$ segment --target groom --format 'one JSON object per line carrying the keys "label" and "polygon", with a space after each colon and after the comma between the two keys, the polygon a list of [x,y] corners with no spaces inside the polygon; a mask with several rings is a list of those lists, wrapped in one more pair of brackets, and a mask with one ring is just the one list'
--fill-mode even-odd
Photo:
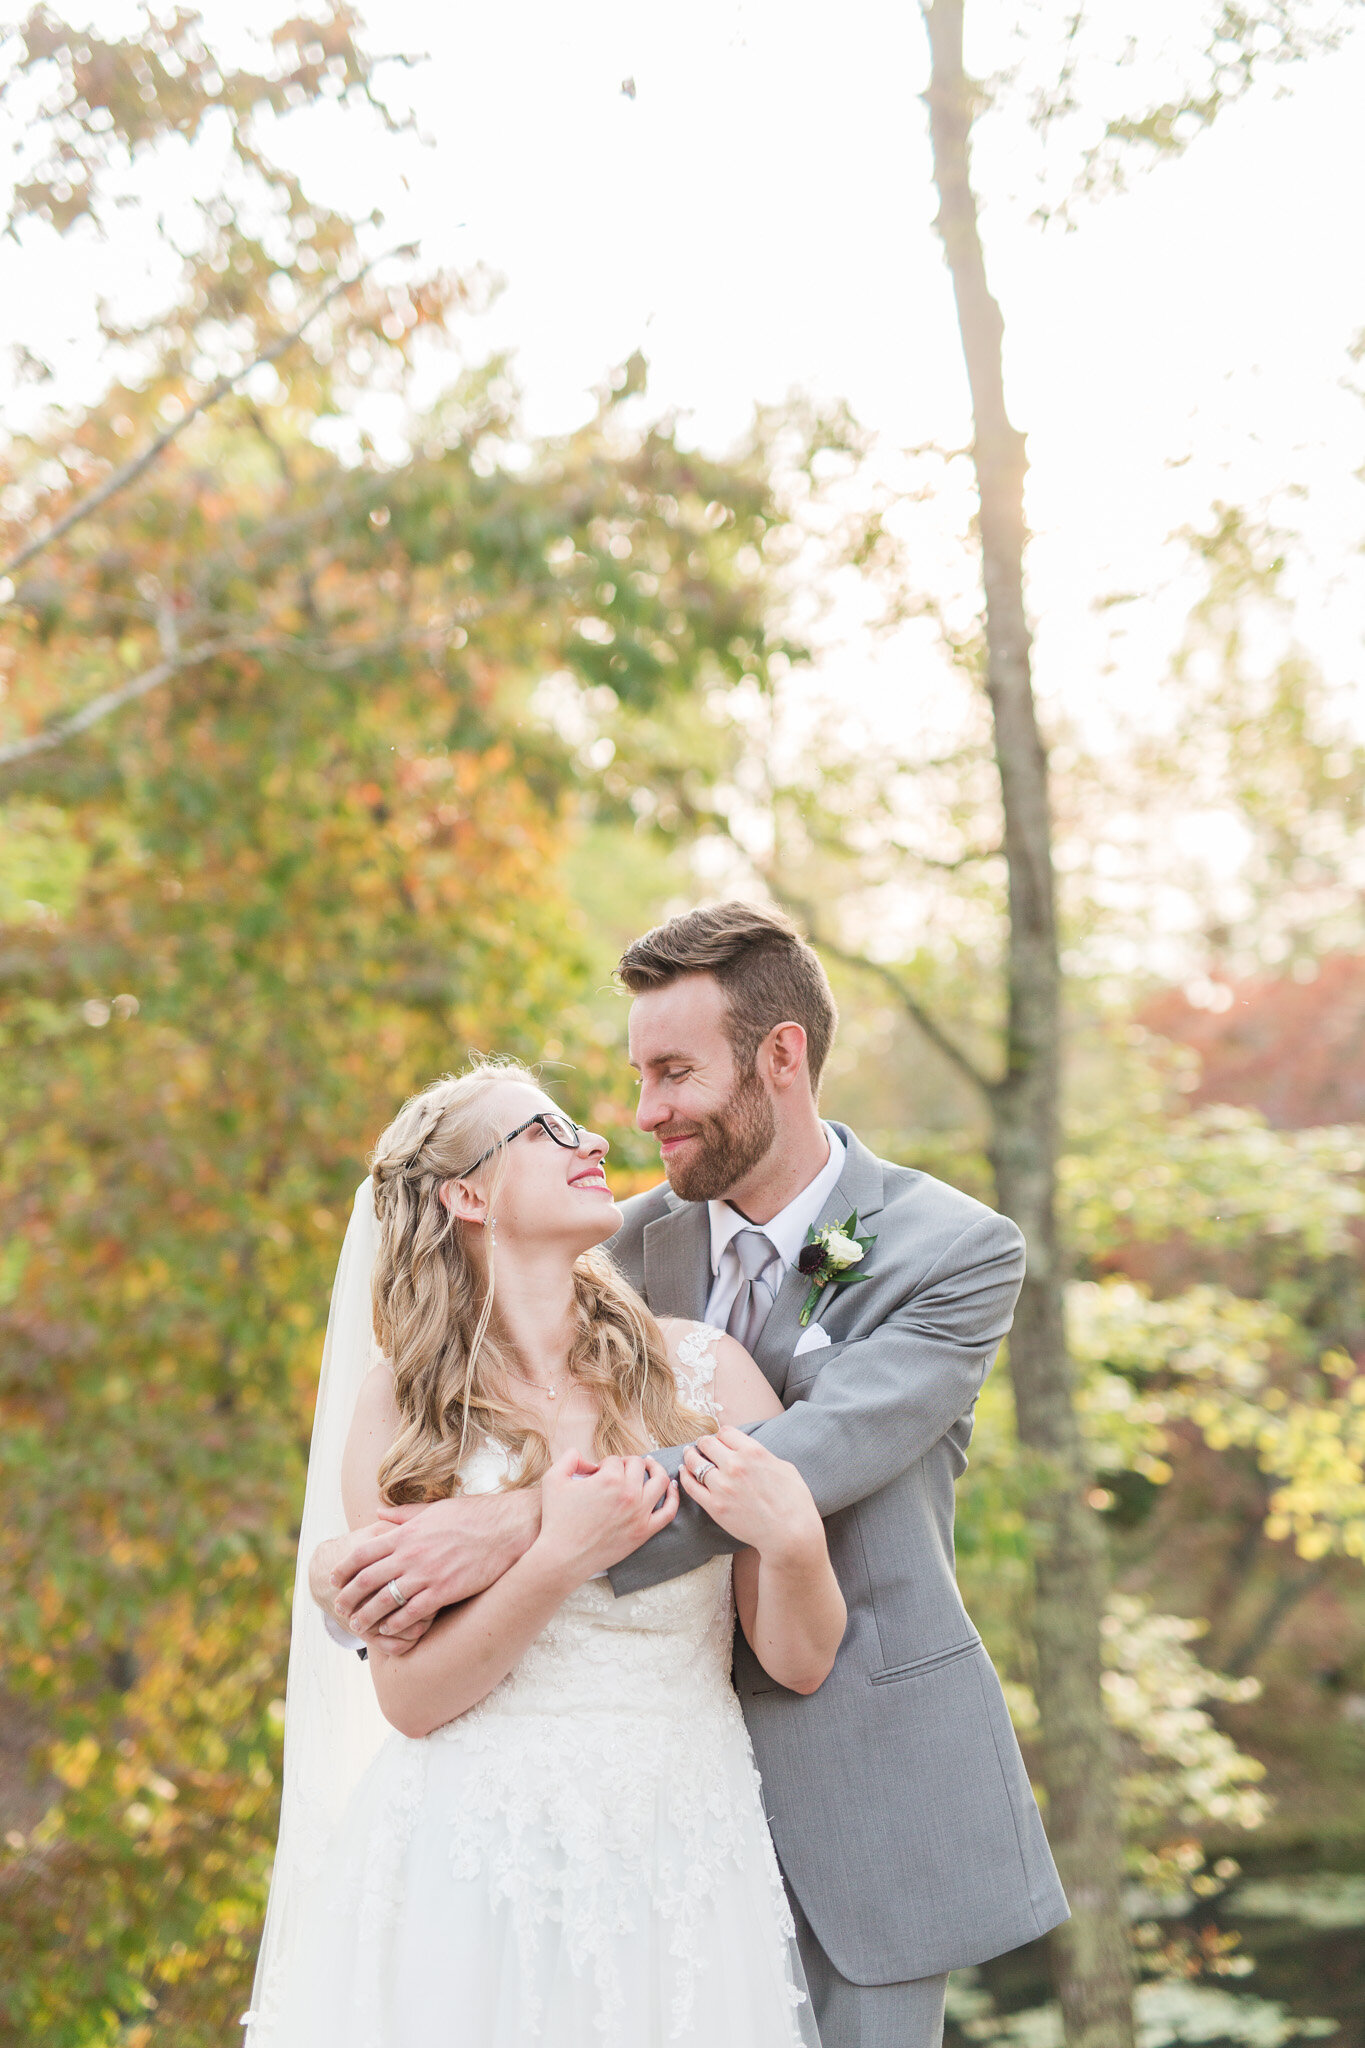
{"label": "groom", "polygon": [[[787,1411],[755,1432],[804,1474],[823,1516],[850,1619],[833,1674],[808,1698],[775,1687],[737,1632],[734,1677],[754,1746],[824,2048],[934,2048],[941,2040],[947,1975],[1045,1934],[1068,1914],[995,1672],[957,1593],[953,1549],[954,1482],[965,1468],[975,1400],[1010,1320],[1025,1266],[1022,1239],[1012,1223],[930,1176],[876,1159],[848,1128],[820,1120],[816,1093],[837,1015],[819,959],[779,912],[732,902],[680,915],[627,947],[618,974],[633,997],[629,1050],[640,1079],[639,1126],[658,1137],[668,1184],[629,1200],[611,1252],[656,1313],[722,1325],[752,1352]],[[438,1504],[353,1540],[340,1566],[336,1616],[368,1633],[393,1611],[381,1587],[402,1575],[407,1626],[492,1582],[534,1537],[537,1504],[526,1493]],[[674,1522],[609,1574],[617,1594],[663,1582],[736,1545],[686,1497]],[[838,1274],[811,1239],[856,1214],[864,1257]]]}

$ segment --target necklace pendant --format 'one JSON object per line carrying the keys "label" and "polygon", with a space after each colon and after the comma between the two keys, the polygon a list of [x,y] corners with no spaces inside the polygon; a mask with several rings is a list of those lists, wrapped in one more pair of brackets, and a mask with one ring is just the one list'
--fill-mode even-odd
{"label": "necklace pendant", "polygon": [[551,1400],[553,1400],[557,1397],[555,1388],[546,1388],[547,1397]]}

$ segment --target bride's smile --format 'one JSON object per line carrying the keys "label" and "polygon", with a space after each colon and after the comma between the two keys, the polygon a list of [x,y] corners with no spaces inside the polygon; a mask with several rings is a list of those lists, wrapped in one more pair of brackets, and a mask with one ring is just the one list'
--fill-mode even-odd
{"label": "bride's smile", "polygon": [[602,1165],[609,1147],[605,1137],[576,1125],[543,1091],[530,1083],[508,1079],[492,1083],[486,1093],[490,1127],[499,1133],[496,1143],[457,1176],[441,1184],[440,1197],[453,1218],[477,1234],[492,1219],[498,1255],[518,1257],[555,1246],[560,1256],[573,1255],[605,1241],[619,1229],[621,1219]]}

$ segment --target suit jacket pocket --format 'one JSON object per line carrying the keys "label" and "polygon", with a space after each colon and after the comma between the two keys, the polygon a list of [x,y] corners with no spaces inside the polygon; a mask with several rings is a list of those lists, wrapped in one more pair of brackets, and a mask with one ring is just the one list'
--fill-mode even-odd
{"label": "suit jacket pocket", "polygon": [[908,1663],[883,1669],[869,1674],[869,1683],[875,1685],[890,1684],[938,1669],[972,1654],[982,1648],[979,1637],[974,1636],[967,1641],[927,1655]]}
{"label": "suit jacket pocket", "polygon": [[813,1348],[792,1359],[783,1389],[783,1399],[789,1404],[794,1399],[802,1398],[822,1370],[839,1355],[848,1340],[834,1340],[829,1345]]}

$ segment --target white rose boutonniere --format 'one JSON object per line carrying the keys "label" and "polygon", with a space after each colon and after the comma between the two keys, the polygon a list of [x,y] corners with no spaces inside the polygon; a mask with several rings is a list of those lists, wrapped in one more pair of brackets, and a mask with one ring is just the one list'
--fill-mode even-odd
{"label": "white rose boutonniere", "polygon": [[875,1235],[859,1236],[856,1210],[843,1225],[830,1224],[818,1229],[812,1228],[797,1261],[799,1271],[810,1279],[811,1287],[798,1319],[803,1327],[807,1326],[820,1297],[827,1286],[849,1286],[871,1276],[850,1270],[864,1263],[876,1240]]}

